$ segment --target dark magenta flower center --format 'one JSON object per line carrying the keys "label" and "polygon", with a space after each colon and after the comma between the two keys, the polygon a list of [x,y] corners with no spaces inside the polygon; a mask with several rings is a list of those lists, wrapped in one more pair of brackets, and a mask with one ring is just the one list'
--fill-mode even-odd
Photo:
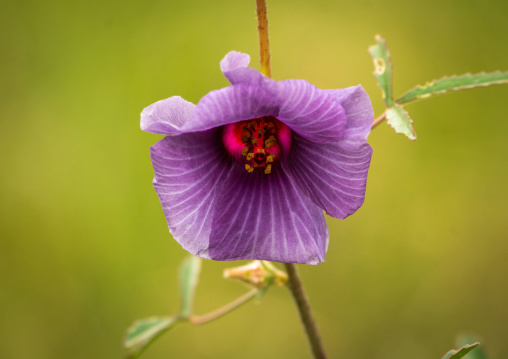
{"label": "dark magenta flower center", "polygon": [[244,162],[245,168],[249,173],[255,170],[263,170],[265,174],[271,173],[272,167],[278,163],[283,156],[287,156],[291,145],[291,130],[282,122],[271,116],[262,117],[230,124],[224,126],[222,138],[225,147],[231,156],[236,159]]}

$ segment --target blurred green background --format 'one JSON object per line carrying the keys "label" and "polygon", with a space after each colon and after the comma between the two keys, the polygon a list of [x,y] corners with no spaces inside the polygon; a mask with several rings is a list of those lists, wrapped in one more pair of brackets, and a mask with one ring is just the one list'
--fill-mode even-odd
{"label": "blurred green background", "polygon": [[[0,358],[121,358],[124,329],[136,318],[173,313],[178,309],[176,270],[186,253],[171,237],[151,182],[153,176],[148,147],[162,137],[139,131],[139,113],[146,105],[177,94],[195,103],[208,91],[227,86],[218,63],[230,49],[252,54],[252,66],[259,69],[255,1],[123,1],[3,0],[0,13]],[[477,333],[492,358],[503,358],[508,348],[507,178],[508,85],[453,93],[408,105],[419,139],[413,143],[384,124],[368,137],[374,151],[365,204],[355,215],[343,221],[328,218],[331,236],[325,264],[300,267],[330,358],[439,358],[452,348],[458,333]],[[508,2],[501,0],[360,1],[299,0],[268,2],[274,79],[304,78],[321,88],[341,88],[361,83],[370,95],[377,115],[383,110],[380,92],[372,75],[373,64],[366,50],[378,32],[387,39],[394,65],[394,94],[398,96],[414,85],[446,75],[508,69]],[[310,358],[310,354],[289,291],[275,287],[260,304],[251,303],[223,319],[201,327],[183,325],[163,337],[145,353],[144,358]],[[196,302],[197,313],[207,312],[245,292],[242,285],[221,279],[222,269],[238,264],[205,261]]]}

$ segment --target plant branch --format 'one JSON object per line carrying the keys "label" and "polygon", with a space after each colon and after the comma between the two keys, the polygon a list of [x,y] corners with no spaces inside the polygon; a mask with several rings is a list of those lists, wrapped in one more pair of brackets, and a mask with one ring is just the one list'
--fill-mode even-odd
{"label": "plant branch", "polygon": [[372,124],[371,129],[373,129],[378,125],[384,120],[386,119],[386,112],[384,112],[384,113],[375,119]]}
{"label": "plant branch", "polygon": [[240,297],[225,305],[224,306],[204,315],[198,316],[193,315],[189,317],[189,322],[193,324],[198,325],[206,323],[216,319],[224,315],[237,308],[248,301],[256,296],[259,291],[256,287]]}
{"label": "plant branch", "polygon": [[315,359],[326,359],[326,355],[319,335],[315,321],[312,315],[310,306],[305,294],[304,290],[297,272],[296,266],[292,263],[285,263],[288,276],[288,280],[287,284],[292,294],[298,308],[301,320],[304,326]]}
{"label": "plant branch", "polygon": [[271,77],[270,62],[269,36],[268,31],[268,24],[267,15],[266,4],[265,0],[256,0],[257,6],[258,29],[260,46],[260,51],[261,71],[266,77]]}

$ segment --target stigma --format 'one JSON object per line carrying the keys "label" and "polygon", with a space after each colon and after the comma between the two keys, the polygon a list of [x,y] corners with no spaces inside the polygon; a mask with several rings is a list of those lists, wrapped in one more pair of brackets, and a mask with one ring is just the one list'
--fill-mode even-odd
{"label": "stigma", "polygon": [[270,174],[274,166],[278,164],[283,156],[287,156],[291,145],[291,130],[284,124],[272,116],[267,116],[225,125],[224,127],[222,137],[224,145],[229,153],[235,160],[242,161],[246,171],[250,173],[257,171],[262,171],[266,174]]}

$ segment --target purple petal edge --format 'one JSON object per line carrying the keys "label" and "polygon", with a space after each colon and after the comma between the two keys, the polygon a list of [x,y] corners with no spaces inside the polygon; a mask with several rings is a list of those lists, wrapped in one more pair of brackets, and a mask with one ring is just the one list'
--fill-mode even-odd
{"label": "purple petal edge", "polygon": [[218,146],[220,139],[220,131],[214,130],[166,137],[151,147],[151,157],[155,175],[153,183],[162,205],[169,229],[175,240],[181,244],[183,248],[195,255],[209,259],[208,250],[216,193],[221,187],[221,178],[226,177],[230,168],[230,164]]}
{"label": "purple petal edge", "polygon": [[263,75],[257,70],[247,67],[250,61],[249,55],[231,50],[220,63],[221,69],[226,78],[229,80],[232,85],[243,83],[267,87],[268,84],[275,83],[275,81],[268,78]]}
{"label": "purple petal edge", "polygon": [[345,110],[347,121],[342,137],[343,143],[343,147],[359,145],[361,146],[365,141],[370,133],[372,124],[374,119],[374,114],[369,96],[365,91],[361,85],[357,85],[343,89],[324,90],[332,95],[335,100],[340,103]]}
{"label": "purple petal edge", "polygon": [[159,134],[175,134],[180,133],[180,129],[190,117],[196,107],[197,106],[183,99],[179,96],[173,96],[173,97],[154,103],[144,109],[141,113],[141,117],[140,126],[143,131]]}
{"label": "purple petal edge", "polygon": [[348,146],[344,146],[342,141],[332,144],[321,145],[300,139],[296,137],[293,142],[292,151],[287,163],[287,168],[296,184],[316,205],[325,210],[328,215],[339,219],[343,219],[357,211],[364,203],[368,170],[372,154],[372,149],[366,142],[352,150]]}
{"label": "purple petal edge", "polygon": [[230,51],[220,62],[220,68],[223,73],[240,68],[245,68],[249,65],[250,61],[250,56],[247,54],[235,51]]}
{"label": "purple petal edge", "polygon": [[322,144],[310,141],[297,135],[294,138],[291,155],[286,165],[293,178],[300,189],[309,196],[314,203],[323,209],[332,217],[343,219],[357,211],[364,202],[368,170],[372,155],[372,149],[366,141],[373,121],[373,112],[369,97],[361,86],[356,86],[338,90],[326,90],[344,109],[347,119],[340,140],[334,143]]}

